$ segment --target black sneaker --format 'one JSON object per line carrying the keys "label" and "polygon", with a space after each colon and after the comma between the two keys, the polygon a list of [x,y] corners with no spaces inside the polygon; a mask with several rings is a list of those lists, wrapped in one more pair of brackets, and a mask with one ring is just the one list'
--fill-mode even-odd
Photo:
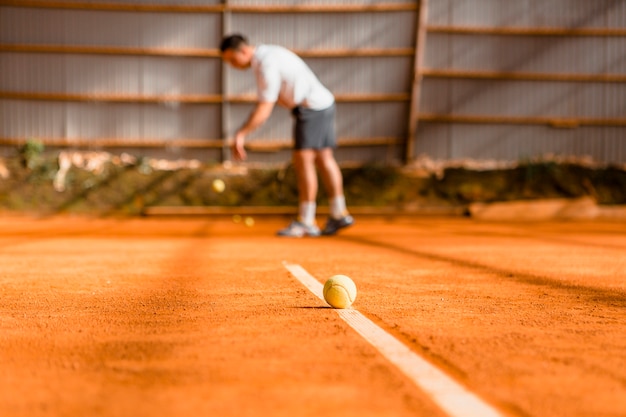
{"label": "black sneaker", "polygon": [[329,216],[327,223],[322,231],[322,235],[332,235],[336,234],[339,230],[350,226],[354,224],[354,220],[351,215],[347,215],[339,219],[335,219]]}

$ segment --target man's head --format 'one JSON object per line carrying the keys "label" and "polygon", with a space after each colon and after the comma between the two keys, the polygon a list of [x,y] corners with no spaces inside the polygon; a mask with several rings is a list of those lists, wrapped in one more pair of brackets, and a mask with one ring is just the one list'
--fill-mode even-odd
{"label": "man's head", "polygon": [[222,41],[220,45],[221,56],[223,60],[235,68],[240,69],[246,69],[250,67],[254,52],[254,48],[248,44],[247,40],[243,35],[237,34],[236,34],[225,37]]}

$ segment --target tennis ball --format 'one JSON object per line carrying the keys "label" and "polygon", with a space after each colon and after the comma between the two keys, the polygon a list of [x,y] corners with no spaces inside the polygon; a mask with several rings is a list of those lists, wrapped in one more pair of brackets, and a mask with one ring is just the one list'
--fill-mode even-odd
{"label": "tennis ball", "polygon": [[225,184],[223,180],[219,179],[215,179],[212,183],[212,187],[215,192],[220,193],[224,191],[225,189]]}
{"label": "tennis ball", "polygon": [[323,296],[327,303],[334,308],[342,309],[350,307],[356,298],[357,290],[355,283],[348,276],[342,275],[334,275],[325,282],[323,289]]}
{"label": "tennis ball", "polygon": [[249,227],[255,226],[254,225],[255,223],[253,218],[251,217],[246,217],[244,220],[244,224]]}

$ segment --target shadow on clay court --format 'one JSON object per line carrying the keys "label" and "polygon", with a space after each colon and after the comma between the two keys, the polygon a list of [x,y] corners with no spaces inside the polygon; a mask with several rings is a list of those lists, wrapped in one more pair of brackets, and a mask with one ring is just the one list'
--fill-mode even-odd
{"label": "shadow on clay court", "polygon": [[626,308],[626,292],[616,289],[609,289],[578,285],[569,284],[543,276],[527,273],[517,272],[456,258],[426,252],[389,243],[357,236],[347,236],[345,235],[338,238],[343,240],[355,243],[389,250],[419,257],[431,261],[444,262],[456,266],[485,272],[498,275],[502,278],[536,286],[548,287],[554,290],[567,292],[576,297],[586,297],[589,301],[596,302],[601,302],[614,307]]}

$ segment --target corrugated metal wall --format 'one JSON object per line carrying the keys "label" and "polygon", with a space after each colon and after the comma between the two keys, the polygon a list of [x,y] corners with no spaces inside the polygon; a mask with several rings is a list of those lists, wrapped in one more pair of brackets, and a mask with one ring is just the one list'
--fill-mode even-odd
{"label": "corrugated metal wall", "polygon": [[[256,13],[232,13],[229,17],[229,31],[245,33],[253,43],[281,44],[300,53],[322,81],[337,97],[337,132],[343,146],[357,144],[339,153],[341,160],[396,162],[401,160],[407,131],[408,99],[413,73],[413,49],[415,42],[416,11],[410,10],[375,12],[360,11],[339,13],[325,12],[260,14]],[[291,142],[291,120],[285,111],[277,111],[265,125],[249,137],[249,144],[254,148],[255,142],[274,141],[287,147]],[[252,94],[256,91],[253,77],[248,73],[227,68],[226,95],[231,96]],[[231,108],[227,132],[230,137],[246,118],[252,107],[250,103],[234,103]],[[265,5],[267,1],[248,1],[244,4]],[[269,156],[265,154],[251,157],[266,160]],[[396,95],[401,97],[376,97],[380,95]],[[279,4],[298,4],[296,0]],[[334,5],[338,2],[319,2]],[[347,51],[362,51],[355,54]]]}
{"label": "corrugated metal wall", "polygon": [[[39,7],[1,7],[0,12],[0,42],[3,47],[0,57],[0,91],[5,93],[0,102],[0,136],[7,142],[38,138],[48,143],[81,146],[145,146],[151,143],[168,145],[168,141],[179,139],[198,141],[221,138],[221,109],[219,104],[201,100],[197,103],[190,99],[181,102],[167,97],[220,95],[221,63],[216,57],[191,56],[183,51],[204,51],[215,46],[212,42],[221,37],[221,13],[172,13],[99,8],[75,1],[76,7],[57,7],[41,2]],[[125,2],[130,5],[140,2]]]}
{"label": "corrugated metal wall", "polygon": [[439,159],[471,158],[516,160],[550,154],[594,157],[596,161],[622,163],[626,160],[626,2],[613,0],[568,0],[503,2],[499,0],[440,0],[429,2],[427,36],[418,122],[419,126],[415,140],[415,152]]}
{"label": "corrugated metal wall", "polygon": [[[341,161],[397,163],[423,155],[436,159],[472,158],[517,160],[549,153],[592,157],[602,162],[626,162],[626,2],[614,0],[520,0],[512,3],[499,0],[368,0],[256,0],[109,0],[19,1],[0,0],[0,139],[6,147],[34,137],[59,146],[141,148],[144,153],[164,151],[176,156],[191,154],[218,161],[229,156],[224,142],[245,119],[253,106],[254,76],[222,66],[217,48],[224,33],[244,32],[253,43],[278,43],[299,52],[337,97],[340,147],[336,153]],[[287,160],[291,136],[291,120],[286,110],[279,110],[249,140],[251,161],[278,162]],[[426,45],[417,51],[418,34]]]}

